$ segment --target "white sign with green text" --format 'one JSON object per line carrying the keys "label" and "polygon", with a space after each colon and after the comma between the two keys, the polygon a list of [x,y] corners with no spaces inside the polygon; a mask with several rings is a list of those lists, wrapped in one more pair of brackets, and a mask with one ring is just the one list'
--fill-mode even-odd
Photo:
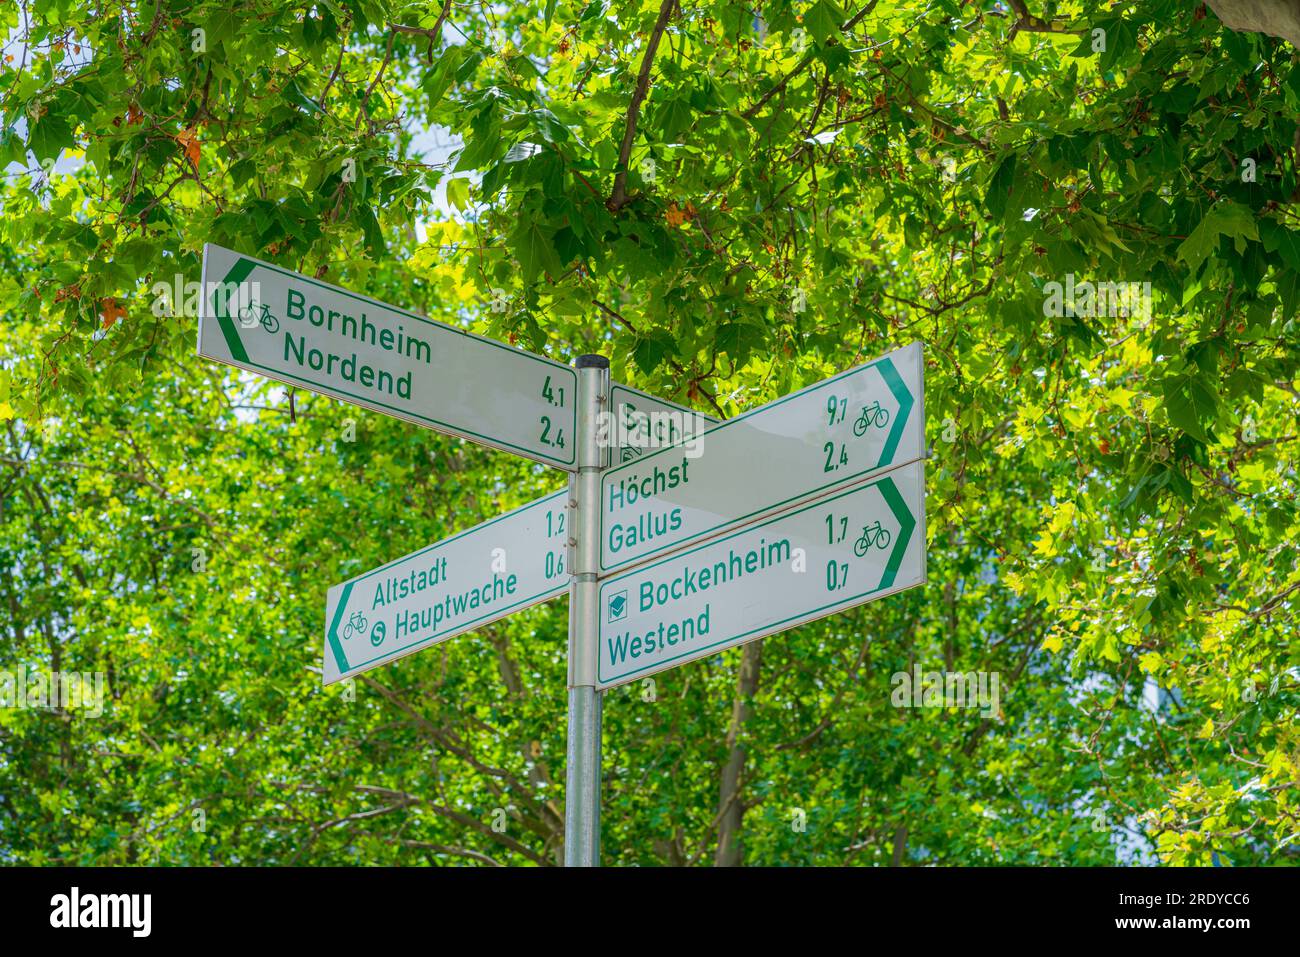
{"label": "white sign with green text", "polygon": [[922,354],[919,342],[709,428],[674,445],[644,455],[601,473],[601,574],[607,574],[739,526],[876,473],[918,459],[924,454]]}
{"label": "white sign with green text", "polygon": [[916,461],[745,529],[603,581],[600,588],[600,633],[597,676],[599,688],[608,688],[919,585],[926,580],[924,492],[924,461]]}
{"label": "white sign with green text", "polygon": [[616,449],[612,465],[629,462],[647,453],[683,443],[687,455],[697,454],[690,440],[719,420],[715,417],[707,415],[615,382],[610,387],[610,403],[613,419],[604,444]]}
{"label": "white sign with green text", "polygon": [[568,489],[564,489],[329,589],[326,604],[326,636],[323,677],[326,684],[350,677],[566,592],[571,581],[567,566]]}
{"label": "white sign with green text", "polygon": [[199,323],[199,355],[492,447],[502,449],[569,471],[575,470],[577,379],[573,368],[212,244],[204,246],[203,282]]}

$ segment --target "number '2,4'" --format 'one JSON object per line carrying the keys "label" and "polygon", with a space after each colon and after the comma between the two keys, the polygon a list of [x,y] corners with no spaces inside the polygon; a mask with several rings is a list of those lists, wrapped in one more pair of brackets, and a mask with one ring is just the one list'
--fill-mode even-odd
{"label": "number '2,4'", "polygon": [[541,433],[539,441],[544,445],[548,445],[563,449],[566,445],[563,428],[554,426],[549,416],[540,416]]}

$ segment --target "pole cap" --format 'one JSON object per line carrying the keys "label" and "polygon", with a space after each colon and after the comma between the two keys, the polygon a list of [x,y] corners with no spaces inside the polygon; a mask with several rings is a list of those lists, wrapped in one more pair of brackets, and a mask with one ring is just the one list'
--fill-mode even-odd
{"label": "pole cap", "polygon": [[608,358],[598,354],[585,354],[576,358],[575,367],[579,369],[590,368],[607,369],[611,366]]}

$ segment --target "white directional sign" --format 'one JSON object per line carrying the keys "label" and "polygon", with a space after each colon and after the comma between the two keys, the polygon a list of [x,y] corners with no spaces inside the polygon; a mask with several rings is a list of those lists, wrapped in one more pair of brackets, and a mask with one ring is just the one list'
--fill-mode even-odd
{"label": "white directional sign", "polygon": [[567,488],[329,589],[326,606],[324,684],[352,676],[566,592],[570,579],[566,563]]}
{"label": "white directional sign", "polygon": [[575,470],[577,378],[570,367],[208,243],[204,249],[203,284],[199,322],[199,354],[373,410],[571,471]]}
{"label": "white directional sign", "polygon": [[650,451],[655,451],[684,441],[686,454],[695,453],[690,439],[718,421],[716,417],[706,415],[618,383],[612,383],[610,390],[610,405],[613,417],[610,440],[606,444],[617,449],[612,465],[634,460]]}
{"label": "white directional sign", "polygon": [[[916,460],[924,453],[921,345],[914,344],[740,416],[715,425],[681,444],[655,451],[603,472],[601,482],[601,574],[638,563],[813,497],[885,469]],[[695,447],[696,457],[687,454],[687,444]]]}
{"label": "white directional sign", "polygon": [[597,678],[599,688],[612,687],[917,585],[925,582],[924,462],[916,461],[753,526],[601,582],[599,597],[600,623]]}

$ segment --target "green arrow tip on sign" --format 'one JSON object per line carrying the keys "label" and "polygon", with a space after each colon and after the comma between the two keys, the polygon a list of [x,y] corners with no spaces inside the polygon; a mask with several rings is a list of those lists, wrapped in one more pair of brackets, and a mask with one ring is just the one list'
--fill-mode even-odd
{"label": "green arrow tip on sign", "polygon": [[[222,281],[221,287],[216,290],[214,297],[215,315],[233,359],[240,362],[249,362],[249,357],[241,339],[235,322],[229,313],[231,299],[230,290],[244,281],[256,266],[255,262],[241,257],[235,264]],[[207,289],[202,293],[207,296]]]}
{"label": "green arrow tip on sign", "polygon": [[882,467],[891,463],[901,439],[911,411],[915,401],[913,396],[894,365],[892,359],[886,358],[879,363],[879,371],[898,403],[899,407],[892,427],[883,447],[877,467]]}
{"label": "green arrow tip on sign", "polygon": [[879,489],[900,527],[896,542],[888,560],[879,588],[883,590],[892,586],[902,562],[916,524],[916,519],[911,513],[892,478],[886,477],[879,484]]}
{"label": "green arrow tip on sign", "polygon": [[335,614],[328,630],[327,636],[330,647],[335,657],[337,667],[341,676],[347,674],[349,667],[338,633],[353,585],[352,581],[344,584],[336,607]]}

